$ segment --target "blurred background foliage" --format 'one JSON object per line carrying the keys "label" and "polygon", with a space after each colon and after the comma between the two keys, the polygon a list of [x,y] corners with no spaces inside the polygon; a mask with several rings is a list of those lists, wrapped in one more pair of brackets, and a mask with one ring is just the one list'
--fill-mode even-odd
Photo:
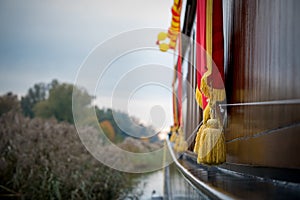
{"label": "blurred background foliage", "polygon": [[[135,183],[132,178],[135,175],[123,173],[107,167],[98,162],[85,148],[82,144],[75,129],[72,111],[72,99],[73,85],[53,80],[50,84],[38,83],[28,90],[27,94],[19,99],[16,95],[10,92],[0,97],[0,199],[6,198],[13,199],[123,199],[129,196],[133,197],[139,194],[132,194]],[[160,147],[159,145],[150,146],[146,143],[159,141],[156,136],[146,139],[142,139],[138,142],[127,135],[127,133],[120,129],[113,117],[113,113],[119,115],[122,123],[127,125],[129,131],[137,131],[136,126],[138,119],[132,117],[123,112],[92,106],[93,97],[84,90],[79,88],[80,105],[89,109],[94,109],[98,120],[99,124],[109,139],[124,149],[138,149],[139,152]],[[142,128],[138,134],[142,137],[155,130],[151,127],[139,124]],[[93,127],[86,127],[87,134],[98,130]]]}

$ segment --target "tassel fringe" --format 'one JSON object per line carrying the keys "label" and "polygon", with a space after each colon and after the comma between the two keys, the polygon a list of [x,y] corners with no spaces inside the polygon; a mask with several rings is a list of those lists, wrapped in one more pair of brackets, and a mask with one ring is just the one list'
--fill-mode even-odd
{"label": "tassel fringe", "polygon": [[172,132],[172,134],[170,138],[170,142],[175,142],[177,137],[177,133],[176,132]]}
{"label": "tassel fringe", "polygon": [[194,152],[197,154],[198,154],[200,145],[200,139],[203,131],[206,127],[206,126],[204,123],[199,129],[197,133],[196,140],[194,148]]}
{"label": "tassel fringe", "polygon": [[209,105],[209,103],[204,110],[203,113],[203,123],[206,124],[206,123],[210,118],[210,113],[211,109]]}
{"label": "tassel fringe", "polygon": [[216,164],[220,164],[226,161],[225,139],[224,134],[221,129],[218,128],[219,126],[218,120],[214,119],[209,119],[206,124],[203,124],[200,128],[197,134],[195,148],[194,147],[194,152],[198,154],[197,161],[198,163],[202,163],[211,165]]}
{"label": "tassel fringe", "polygon": [[213,121],[209,120],[207,124],[208,128],[204,129],[201,135],[200,142],[200,149],[199,147],[197,162],[199,163],[203,163],[211,165],[214,164],[220,164],[226,161],[226,160],[225,139],[224,134],[221,129],[215,128],[219,125],[218,124],[217,120],[214,119]]}
{"label": "tassel fringe", "polygon": [[197,86],[195,94],[196,101],[202,110],[203,107],[202,96],[202,94],[198,87]]}
{"label": "tassel fringe", "polygon": [[[213,102],[220,101],[224,101],[226,97],[226,94],[225,89],[217,89],[213,88],[207,84],[207,75],[204,75],[201,80],[201,84],[200,88],[202,93]],[[197,97],[197,92],[196,94],[196,99]],[[197,101],[198,103],[198,100]]]}
{"label": "tassel fringe", "polygon": [[179,152],[183,152],[187,150],[188,149],[188,145],[184,138],[184,136],[182,130],[179,130],[179,133],[177,137],[176,138],[174,147],[175,151]]}

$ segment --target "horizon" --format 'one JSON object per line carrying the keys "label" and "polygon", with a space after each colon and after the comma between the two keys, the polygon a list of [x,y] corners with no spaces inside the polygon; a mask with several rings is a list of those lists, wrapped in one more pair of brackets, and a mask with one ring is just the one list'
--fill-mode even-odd
{"label": "horizon", "polygon": [[[124,2],[120,0],[114,1],[97,1],[95,0],[87,2],[79,1],[46,1],[28,0],[25,2],[20,2],[16,0],[1,1],[0,12],[0,23],[1,27],[0,36],[0,94],[4,95],[10,92],[18,96],[18,99],[26,95],[28,89],[37,83],[50,83],[53,79],[57,79],[61,83],[75,84],[78,73],[83,64],[87,58],[98,45],[121,33],[142,28],[155,27],[162,29],[166,29],[170,26],[171,14],[170,9],[173,2],[169,0],[162,1],[158,0],[149,1],[131,0]],[[140,51],[135,54],[126,56],[124,62],[115,64],[115,69],[128,65],[128,69],[145,63],[146,54]],[[121,108],[117,106],[117,109],[128,112],[128,114],[133,115],[142,120],[149,123],[149,117],[144,113],[149,103],[144,103],[145,109],[141,109],[142,105],[135,109]],[[163,58],[163,54],[157,56],[166,66],[173,67],[173,59]],[[171,98],[165,95],[165,99],[161,99],[160,104],[170,104]],[[170,114],[166,114],[168,120],[167,124],[171,124],[171,109],[165,108]],[[102,93],[95,95],[99,98],[108,98]],[[108,102],[100,105],[98,100],[98,105],[102,107],[109,107]],[[107,80],[111,82],[113,81],[111,74]],[[152,41],[155,45],[156,39],[155,36]],[[109,49],[108,53],[113,50],[115,49]],[[87,91],[93,95],[92,91]]]}

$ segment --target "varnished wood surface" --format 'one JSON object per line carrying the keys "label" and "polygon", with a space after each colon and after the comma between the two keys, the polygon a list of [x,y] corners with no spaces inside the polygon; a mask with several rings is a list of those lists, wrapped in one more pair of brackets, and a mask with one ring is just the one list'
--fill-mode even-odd
{"label": "varnished wood surface", "polygon": [[[226,20],[230,20],[232,27],[227,27],[226,43],[228,51],[228,57],[226,65],[226,79],[227,103],[231,104],[253,102],[296,100],[300,98],[300,0],[234,0],[232,1],[223,1],[226,9],[224,15]],[[227,162],[232,163],[260,166],[300,169],[300,120],[300,103],[285,105],[284,103],[276,105],[251,105],[227,106],[228,118],[225,135],[227,144]]]}

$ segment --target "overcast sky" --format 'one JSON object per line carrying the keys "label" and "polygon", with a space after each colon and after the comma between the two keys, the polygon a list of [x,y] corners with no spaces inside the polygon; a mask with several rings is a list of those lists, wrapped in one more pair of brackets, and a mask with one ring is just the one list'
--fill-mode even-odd
{"label": "overcast sky", "polygon": [[8,91],[12,91],[18,94],[25,94],[28,88],[37,82],[48,82],[54,78],[58,78],[61,81],[74,82],[78,68],[88,54],[95,46],[109,38],[122,32],[138,28],[151,27],[168,28],[171,19],[170,10],[172,3],[170,0],[129,0],[125,1],[121,0],[91,0],[87,1],[69,0],[60,1],[56,0],[26,0],[22,1],[18,0],[2,0],[0,3],[0,93],[2,94]]}
{"label": "overcast sky", "polygon": [[[74,83],[78,69],[88,55],[95,47],[113,36],[129,30],[151,27],[167,29],[170,25],[171,15],[170,9],[173,1],[169,0],[91,0],[87,1],[71,0],[23,0],[2,0],[0,3],[0,95],[10,91],[19,95],[24,95],[27,91],[34,83],[43,82],[48,83],[55,78],[62,82]],[[139,110],[146,108],[144,103],[138,102],[135,109]],[[171,106],[169,99],[164,96],[161,104]],[[172,60],[166,59],[166,64],[173,65]],[[140,113],[132,113],[140,117],[144,115]],[[139,95],[144,94],[138,91],[136,99]],[[130,61],[121,63],[130,65]],[[130,104],[131,110],[133,110],[134,105]],[[155,44],[156,38],[152,38]],[[108,97],[102,96],[103,100]],[[144,109],[147,113],[150,110]],[[156,102],[152,106],[160,103]],[[156,91],[162,91],[161,88]],[[170,76],[165,78],[171,79]],[[131,56],[131,60],[135,58]],[[169,113],[170,108],[167,108]]]}

